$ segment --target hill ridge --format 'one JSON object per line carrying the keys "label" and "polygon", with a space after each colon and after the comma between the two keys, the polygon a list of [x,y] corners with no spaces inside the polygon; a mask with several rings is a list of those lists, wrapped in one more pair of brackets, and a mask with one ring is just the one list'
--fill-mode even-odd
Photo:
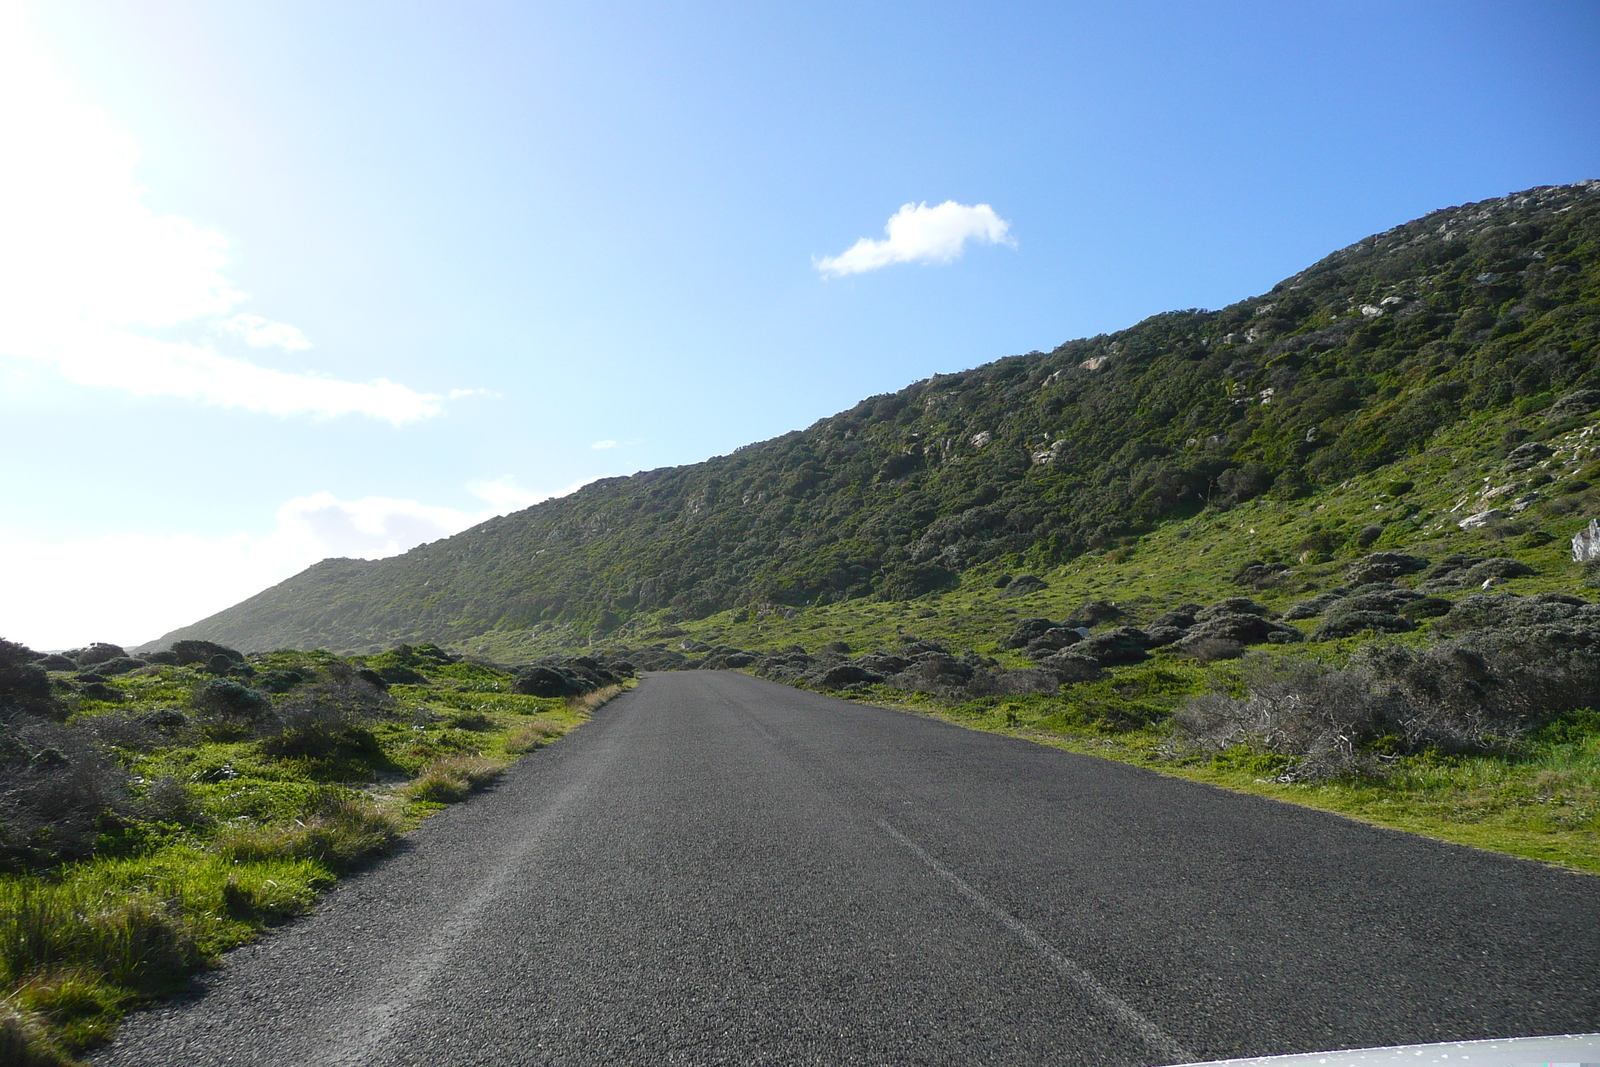
{"label": "hill ridge", "polygon": [[920,380],[798,429],[697,463],[612,478],[381,561],[327,559],[241,603],[150,643],[200,637],[243,648],[314,647],[357,652],[409,639],[464,647],[492,637],[499,647],[554,647],[649,630],[734,609],[770,613],[869,597],[899,601],[954,587],[987,570],[1047,569],[1090,552],[1113,550],[1163,523],[1263,498],[1287,502],[1424,451],[1436,434],[1495,413],[1529,414],[1576,390],[1600,387],[1594,358],[1600,330],[1600,181],[1587,181],[1441,209],[1339,249],[1266,291],[1217,310],[1164,311],[1119,331]]}

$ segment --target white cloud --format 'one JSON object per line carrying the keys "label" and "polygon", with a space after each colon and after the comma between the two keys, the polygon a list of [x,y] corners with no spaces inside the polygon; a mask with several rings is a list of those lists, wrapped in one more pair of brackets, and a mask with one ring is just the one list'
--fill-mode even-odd
{"label": "white cloud", "polygon": [[0,530],[0,558],[7,560],[6,596],[0,600],[0,636],[41,649],[76,647],[100,639],[131,646],[213,614],[284,580],[321,559],[332,557],[383,558],[458,532],[492,517],[575,491],[587,481],[547,494],[523,489],[508,475],[467,487],[490,506],[476,513],[409,500],[371,496],[347,501],[325,491],[292,499],[278,508],[272,528],[261,536],[241,532],[215,538],[188,534],[111,534],[75,541],[47,538]]}
{"label": "white cloud", "polygon": [[604,439],[592,443],[590,447],[596,450],[603,450],[621,447],[620,442],[610,439]]}
{"label": "white cloud", "polygon": [[467,488],[472,493],[490,505],[491,511],[480,518],[487,518],[495,514],[503,514],[523,509],[546,500],[565,496],[596,480],[592,478],[579,481],[553,492],[545,493],[526,489],[517,485],[513,476],[508,474],[494,480],[470,483]]}
{"label": "white cloud", "polygon": [[925,203],[904,205],[888,221],[885,227],[887,238],[883,240],[863,238],[841,255],[814,259],[814,266],[827,277],[838,277],[875,270],[895,263],[914,262],[946,264],[960,257],[967,242],[1016,244],[1009,235],[1010,223],[998,216],[988,204],[968,206],[947,200],[932,208]]}
{"label": "white cloud", "polygon": [[[21,4],[0,0],[0,156],[7,164],[0,168],[0,356],[47,365],[78,385],[126,389],[140,395],[174,395],[214,404],[280,414],[337,415],[359,413],[400,423],[439,413],[439,398],[382,379],[361,383],[271,370],[219,352],[204,338],[209,332],[235,333],[251,345],[301,349],[309,344],[297,328],[235,311],[247,298],[226,278],[227,241],[220,233],[183,218],[155,213],[136,177],[137,148],[103,113],[81,103],[55,73],[28,33]],[[192,340],[171,339],[187,328]]]}
{"label": "white cloud", "polygon": [[218,328],[241,336],[248,344],[259,347],[276,347],[291,351],[305,350],[311,347],[311,343],[298,328],[286,324],[271,322],[258,316],[242,313],[217,323]]}

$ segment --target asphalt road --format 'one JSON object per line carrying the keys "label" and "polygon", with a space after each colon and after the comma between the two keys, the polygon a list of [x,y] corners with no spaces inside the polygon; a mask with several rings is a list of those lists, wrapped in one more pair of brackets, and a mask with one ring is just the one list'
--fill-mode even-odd
{"label": "asphalt road", "polygon": [[1150,1064],[1369,1045],[1600,1030],[1600,881],[1016,741],[719,672],[655,674],[566,739],[522,761],[490,792],[428,820],[401,855],[340,886],[316,913],[231,956],[193,998],[131,1017],[96,1065],[929,1064]]}

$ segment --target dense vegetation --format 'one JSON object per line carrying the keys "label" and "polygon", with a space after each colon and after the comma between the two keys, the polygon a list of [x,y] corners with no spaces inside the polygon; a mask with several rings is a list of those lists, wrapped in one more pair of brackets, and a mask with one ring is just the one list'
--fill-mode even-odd
{"label": "dense vegetation", "polygon": [[[1045,569],[1130,543],[1161,525],[1261,499],[1290,502],[1437,447],[1438,435],[1493,415],[1528,416],[1569,397],[1561,418],[1582,419],[1585,391],[1600,387],[1594,351],[1600,332],[1600,181],[1443,210],[1343,249],[1259,296],[1218,311],[1172,311],[1122,331],[926,380],[790,434],[699,464],[616,478],[383,561],[331,560],[167,639],[200,636],[250,649],[320,647],[362,652],[403,640],[525,652],[581,644],[592,636],[622,639],[733,608],[759,613],[872,598],[898,602],[956,586],[987,567]],[[1313,531],[1309,548],[1326,556],[1358,546],[1360,528]]]}
{"label": "dense vegetation", "polygon": [[386,852],[410,822],[490,781],[512,758],[559,736],[584,716],[583,693],[606,692],[621,676],[590,658],[540,664],[513,673],[423,645],[353,660],[318,651],[248,655],[205,641],[184,641],[142,658],[105,643],[49,656],[0,640],[0,1062],[53,1064],[107,1036],[123,1008],[182,987],[193,970],[276,923],[303,912],[334,877]]}

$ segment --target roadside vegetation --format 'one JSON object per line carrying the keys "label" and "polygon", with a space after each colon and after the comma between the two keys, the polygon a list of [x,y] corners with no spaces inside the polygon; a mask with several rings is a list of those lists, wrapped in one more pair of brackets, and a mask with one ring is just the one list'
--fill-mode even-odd
{"label": "roadside vegetation", "polygon": [[1435,437],[1435,447],[1322,492],[1206,509],[1051,569],[1034,569],[1019,555],[972,569],[957,587],[902,601],[869,600],[761,613],[729,611],[701,620],[662,620],[654,642],[627,651],[631,660],[652,669],[729,668],[1145,766],[1157,770],[1339,812],[1392,827],[1600,874],[1600,562],[1574,560],[1572,540],[1600,509],[1600,394],[1581,393],[1535,410],[1498,412]]}
{"label": "roadside vegetation", "polygon": [[0,640],[0,1063],[58,1064],[108,1038],[124,1010],[183,988],[193,973],[272,926],[304,913],[334,880],[394,850],[420,818],[487,785],[517,757],[559,738],[630,681],[630,667],[582,659],[543,663],[517,671],[466,660],[425,643],[358,658],[289,650],[249,656],[210,642],[188,641],[139,657],[105,644],[49,656]]}

